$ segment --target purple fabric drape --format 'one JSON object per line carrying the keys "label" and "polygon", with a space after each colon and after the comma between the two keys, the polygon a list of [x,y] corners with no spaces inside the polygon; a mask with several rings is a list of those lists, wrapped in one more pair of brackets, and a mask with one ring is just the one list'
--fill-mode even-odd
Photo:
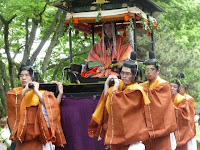
{"label": "purple fabric drape", "polygon": [[56,150],[105,150],[104,141],[105,140],[98,141],[97,138],[90,138],[88,135],[88,126],[90,121],[99,99],[99,97],[94,96],[96,95],[85,97],[79,97],[73,98],[64,96],[62,97],[62,101],[60,105],[61,109],[61,117],[62,125],[67,144],[64,148],[56,147]]}

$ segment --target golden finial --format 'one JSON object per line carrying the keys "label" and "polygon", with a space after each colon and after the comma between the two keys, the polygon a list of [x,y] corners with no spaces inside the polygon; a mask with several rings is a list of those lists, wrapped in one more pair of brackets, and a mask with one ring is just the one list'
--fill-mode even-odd
{"label": "golden finial", "polygon": [[96,0],[96,2],[91,3],[93,4],[97,4],[101,6],[102,4],[109,3],[109,1],[105,0]]}
{"label": "golden finial", "polygon": [[63,2],[63,6],[66,7],[67,6],[67,2]]}

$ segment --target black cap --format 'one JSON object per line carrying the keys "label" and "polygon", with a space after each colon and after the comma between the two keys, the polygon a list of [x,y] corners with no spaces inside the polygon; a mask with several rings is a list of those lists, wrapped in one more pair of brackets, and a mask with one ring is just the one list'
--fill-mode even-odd
{"label": "black cap", "polygon": [[137,55],[135,51],[132,51],[130,57],[130,59],[135,61],[137,57]]}
{"label": "black cap", "polygon": [[184,73],[178,73],[180,74],[176,74],[176,78],[181,79],[185,79],[185,77]]}
{"label": "black cap", "polygon": [[137,64],[133,63],[135,62],[131,60],[126,60],[125,62],[124,60],[123,66],[128,68],[133,69],[137,68]]}
{"label": "black cap", "polygon": [[137,68],[137,64],[134,62],[136,59],[136,52],[134,51],[132,51],[130,57],[130,59],[125,61],[124,60],[123,66],[128,68],[133,69]]}
{"label": "black cap", "polygon": [[151,51],[149,51],[149,59],[144,61],[144,64],[147,65],[153,65],[158,69],[157,59],[156,61],[154,53],[151,49]]}

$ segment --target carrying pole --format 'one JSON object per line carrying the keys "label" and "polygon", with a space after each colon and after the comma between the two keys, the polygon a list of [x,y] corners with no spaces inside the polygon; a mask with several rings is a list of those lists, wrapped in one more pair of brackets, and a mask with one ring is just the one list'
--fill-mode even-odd
{"label": "carrying pole", "polygon": [[70,64],[72,64],[72,37],[71,36],[72,32],[70,28],[69,31],[69,42],[70,56]]}
{"label": "carrying pole", "polygon": [[92,41],[93,47],[95,43],[94,38],[94,24],[92,24]]}
{"label": "carrying pole", "polygon": [[134,50],[137,54],[137,42],[136,35],[137,37],[136,32],[136,15],[135,13],[133,21],[134,23]]}

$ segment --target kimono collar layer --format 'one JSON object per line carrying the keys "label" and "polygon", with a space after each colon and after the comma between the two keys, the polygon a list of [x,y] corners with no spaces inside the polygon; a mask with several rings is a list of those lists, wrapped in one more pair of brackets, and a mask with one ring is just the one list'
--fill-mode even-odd
{"label": "kimono collar layer", "polygon": [[173,104],[177,107],[185,98],[185,97],[181,95],[178,93],[178,95],[177,93],[175,97],[171,97],[174,99]]}
{"label": "kimono collar layer", "polygon": [[150,85],[149,86],[149,81],[147,81],[143,83],[139,84],[146,89],[147,89],[153,90],[154,89],[161,84],[166,82],[168,82],[162,79],[158,76],[156,80],[157,81],[155,81]]}

